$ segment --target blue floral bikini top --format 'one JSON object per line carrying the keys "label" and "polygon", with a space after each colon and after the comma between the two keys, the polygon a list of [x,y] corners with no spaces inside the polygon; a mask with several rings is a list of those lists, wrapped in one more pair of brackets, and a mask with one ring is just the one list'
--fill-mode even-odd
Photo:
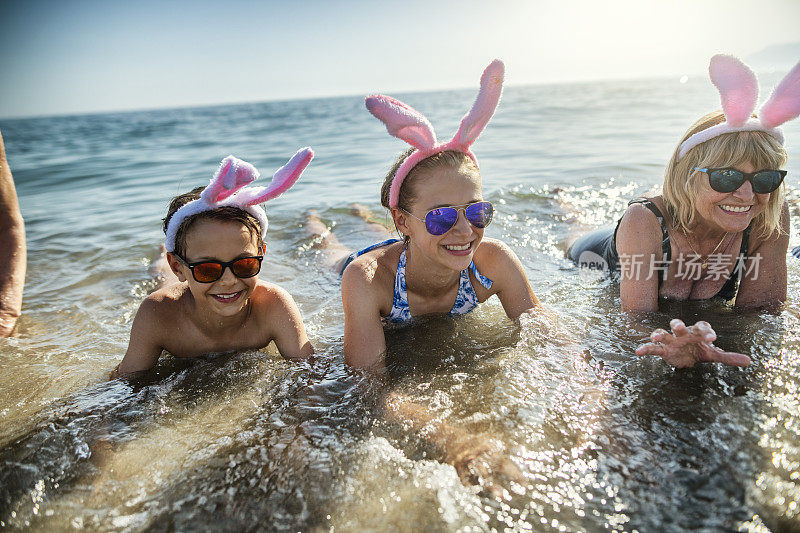
{"label": "blue floral bikini top", "polygon": [[[460,272],[459,286],[454,305],[448,314],[453,315],[460,315],[468,313],[478,306],[479,302],[469,277],[469,271],[473,274],[476,280],[486,289],[490,289],[493,284],[492,280],[480,274],[475,265],[472,261],[468,268]],[[393,303],[390,313],[381,320],[387,322],[398,323],[408,321],[412,319],[408,298],[405,274],[406,262],[406,250],[404,249],[401,253],[398,263],[393,294]],[[401,240],[399,239],[389,239],[353,253],[346,260],[341,271],[355,258],[371,250],[392,244]]]}

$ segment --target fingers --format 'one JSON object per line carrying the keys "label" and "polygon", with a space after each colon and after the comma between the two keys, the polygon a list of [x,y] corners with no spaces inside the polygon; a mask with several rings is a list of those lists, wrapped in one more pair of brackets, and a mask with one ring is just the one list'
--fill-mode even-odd
{"label": "fingers", "polygon": [[716,341],[716,334],[707,321],[699,321],[691,327],[687,327],[684,322],[679,319],[674,319],[669,323],[673,334],[678,339],[689,342],[706,342],[708,343]]}
{"label": "fingers", "polygon": [[689,335],[690,333],[689,329],[686,326],[684,322],[679,319],[674,319],[670,321],[670,327],[675,337],[684,337]]}
{"label": "fingers", "polygon": [[715,341],[717,338],[716,334],[709,323],[705,321],[698,321],[692,328],[694,329],[694,333],[702,338],[704,342],[710,343]]}
{"label": "fingers", "polygon": [[639,346],[634,353],[638,356],[652,355],[662,357],[665,355],[665,348],[663,345],[654,343],[649,343]]}
{"label": "fingers", "polygon": [[728,352],[711,345],[706,347],[707,349],[703,350],[702,359],[700,360],[707,362],[717,362],[731,366],[742,367],[750,366],[751,360],[748,356],[743,354],[734,352]]}
{"label": "fingers", "polygon": [[651,333],[650,338],[653,343],[661,343],[666,342],[672,339],[672,335],[668,332],[662,328],[658,328]]}

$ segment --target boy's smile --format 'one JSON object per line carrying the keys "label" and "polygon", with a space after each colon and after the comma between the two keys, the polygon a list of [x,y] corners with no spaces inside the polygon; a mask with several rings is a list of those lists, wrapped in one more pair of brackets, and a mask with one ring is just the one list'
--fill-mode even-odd
{"label": "boy's smile", "polygon": [[[207,219],[202,219],[194,222],[187,232],[185,240],[186,244],[185,257],[186,261],[191,264],[204,261],[230,262],[240,258],[256,256],[260,253],[255,236],[251,234],[247,227],[236,221]],[[215,314],[230,317],[236,316],[245,309],[258,281],[258,277],[240,278],[233,273],[230,267],[225,268],[221,277],[212,283],[200,283],[195,280],[189,268],[176,260],[173,268],[180,281],[188,283],[191,292],[198,306]]]}
{"label": "boy's smile", "polygon": [[246,291],[242,290],[234,293],[228,293],[210,294],[213,298],[222,303],[232,303],[238,300],[238,298]]}

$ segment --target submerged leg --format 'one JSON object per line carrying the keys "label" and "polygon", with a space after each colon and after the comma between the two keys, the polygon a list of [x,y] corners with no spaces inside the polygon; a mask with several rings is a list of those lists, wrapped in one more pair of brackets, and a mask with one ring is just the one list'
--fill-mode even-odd
{"label": "submerged leg", "polygon": [[338,270],[343,261],[352,251],[347,247],[341,243],[335,235],[322,221],[315,210],[309,210],[306,215],[305,232],[314,239],[313,247],[320,250],[324,262],[327,267]]}
{"label": "submerged leg", "polygon": [[390,229],[378,219],[377,219],[369,208],[361,204],[353,203],[350,207],[352,214],[362,219],[366,224],[369,229],[380,235],[383,240],[391,236]]}
{"label": "submerged leg", "polygon": [[180,282],[179,280],[169,266],[166,256],[166,250],[163,244],[160,247],[159,256],[152,262],[148,270],[151,276],[156,280],[158,284],[154,289],[154,291],[171,284]]}

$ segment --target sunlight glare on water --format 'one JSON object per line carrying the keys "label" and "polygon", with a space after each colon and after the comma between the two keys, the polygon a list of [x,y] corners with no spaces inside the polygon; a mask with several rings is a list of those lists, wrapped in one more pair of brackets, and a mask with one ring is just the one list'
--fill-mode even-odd
{"label": "sunlight glare on water", "polygon": [[[558,324],[532,320],[513,325],[495,298],[467,317],[425,319],[417,327],[388,331],[388,375],[380,380],[347,369],[342,356],[343,321],[337,276],[321,267],[317,251],[303,233],[304,211],[313,208],[349,248],[374,243],[376,235],[349,211],[351,202],[359,202],[386,222],[377,197],[384,173],[403,146],[364,110],[361,97],[6,121],[0,122],[26,222],[29,262],[19,337],[0,340],[0,527],[39,530],[194,530],[695,531],[792,531],[800,525],[800,261],[789,259],[789,300],[779,313],[735,313],[714,303],[666,303],[660,313],[638,318],[619,312],[618,287],[607,277],[581,273],[562,257],[566,241],[586,230],[616,223],[630,199],[658,188],[670,150],[688,125],[718,102],[711,85],[671,79],[507,88],[495,118],[474,148],[481,161],[485,197],[496,205],[496,216],[485,235],[505,241],[518,255],[541,302],[560,315]],[[126,350],[131,321],[140,301],[156,286],[146,270],[164,237],[159,226],[170,197],[207,182],[221,158],[231,153],[255,164],[267,178],[301,146],[313,146],[318,155],[296,187],[267,206],[271,224],[262,276],[286,288],[298,302],[318,355],[298,365],[282,361],[274,349],[186,361],[165,357],[154,370],[132,381],[106,379]],[[632,353],[652,329],[665,326],[670,317],[710,320],[724,348],[750,353],[754,362],[747,370],[704,365],[682,371]],[[392,420],[381,406],[386,395],[399,395],[431,416],[501,452],[496,487],[465,484],[430,441],[433,424],[418,431]],[[397,95],[426,114],[441,132],[453,131],[474,97],[474,90]],[[791,245],[798,245],[800,125],[785,126],[789,157],[787,191],[793,218]]]}

